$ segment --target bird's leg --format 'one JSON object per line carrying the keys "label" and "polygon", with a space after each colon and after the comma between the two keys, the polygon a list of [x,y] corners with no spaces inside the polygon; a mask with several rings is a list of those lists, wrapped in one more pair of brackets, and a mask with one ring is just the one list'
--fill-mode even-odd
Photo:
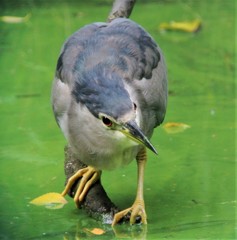
{"label": "bird's leg", "polygon": [[146,216],[144,200],[143,193],[144,171],[147,158],[146,149],[144,148],[138,153],[137,157],[138,175],[137,189],[137,193],[136,198],[132,206],[132,207],[126,209],[122,211],[115,214],[113,219],[112,226],[113,226],[117,223],[126,215],[130,212],[131,212],[130,220],[130,224],[134,224],[136,221],[136,217],[140,216],[141,220],[141,223],[146,224],[147,224],[147,216]]}
{"label": "bird's leg", "polygon": [[88,191],[93,184],[100,179],[101,173],[101,171],[89,166],[86,167],[79,170],[73,175],[70,177],[66,185],[64,191],[60,194],[63,196],[65,196],[71,188],[76,181],[80,178],[81,178],[79,184],[79,185],[74,196],[74,201],[78,207],[83,200]]}

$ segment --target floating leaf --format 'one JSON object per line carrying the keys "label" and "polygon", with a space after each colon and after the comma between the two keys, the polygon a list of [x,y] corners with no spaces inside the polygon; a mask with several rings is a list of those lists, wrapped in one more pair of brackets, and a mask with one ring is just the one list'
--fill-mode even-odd
{"label": "floating leaf", "polygon": [[169,23],[161,23],[159,27],[161,31],[162,30],[175,30],[187,32],[195,32],[199,30],[201,26],[201,20],[199,19],[198,19],[191,21],[187,22],[187,21],[182,22],[178,22],[172,21]]}
{"label": "floating leaf", "polygon": [[22,23],[28,21],[31,15],[30,13],[28,14],[24,17],[10,16],[2,16],[0,17],[0,21],[7,23]]}
{"label": "floating leaf", "polygon": [[105,233],[105,231],[103,229],[97,228],[92,229],[92,230],[85,228],[86,231],[91,233],[95,235],[101,235]]}
{"label": "floating leaf", "polygon": [[53,209],[58,209],[63,207],[67,202],[67,201],[61,194],[53,192],[52,192],[40,196],[32,200],[30,203],[39,206],[45,206],[46,208]]}
{"label": "floating leaf", "polygon": [[165,124],[164,125],[163,127],[167,133],[172,134],[179,133],[184,131],[189,128],[190,128],[190,126],[186,124],[182,123],[173,122],[169,122]]}

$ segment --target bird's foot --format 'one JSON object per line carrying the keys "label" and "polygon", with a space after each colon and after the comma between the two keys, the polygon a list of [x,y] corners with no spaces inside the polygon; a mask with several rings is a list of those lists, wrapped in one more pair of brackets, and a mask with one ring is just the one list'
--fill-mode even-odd
{"label": "bird's foot", "polygon": [[138,218],[140,219],[139,223],[147,224],[147,217],[146,215],[144,201],[142,200],[135,200],[134,205],[133,203],[132,207],[126,209],[115,214],[113,219],[112,226],[113,226],[116,224],[124,217],[129,213],[131,214],[130,217],[130,223],[131,225],[136,223]]}
{"label": "bird's foot", "polygon": [[99,180],[101,175],[101,171],[89,166],[86,167],[79,170],[73,175],[70,177],[66,185],[64,191],[60,194],[63,196],[65,196],[69,191],[75,182],[80,178],[81,178],[79,184],[79,185],[74,196],[74,202],[76,203],[77,207],[79,207],[85,196],[90,188],[95,182]]}

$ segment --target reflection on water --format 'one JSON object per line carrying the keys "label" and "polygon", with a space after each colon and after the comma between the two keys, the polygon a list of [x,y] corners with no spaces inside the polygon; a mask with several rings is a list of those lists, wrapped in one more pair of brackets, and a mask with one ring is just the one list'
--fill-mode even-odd
{"label": "reflection on water", "polygon": [[[159,42],[165,54],[168,66],[170,95],[166,123],[171,122],[181,123],[191,126],[183,131],[171,134],[161,127],[157,129],[152,141],[159,152],[158,158],[150,153],[146,171],[145,184],[145,196],[148,226],[133,226],[123,225],[112,228],[88,217],[84,211],[76,209],[71,199],[67,197],[69,203],[61,209],[51,210],[29,204],[32,199],[48,192],[61,192],[64,186],[63,153],[65,142],[54,121],[50,104],[50,89],[59,50],[65,39],[79,27],[91,22],[106,19],[110,6],[103,1],[103,5],[95,4],[95,0],[90,5],[67,1],[52,2],[39,1],[35,2],[21,1],[14,5],[12,1],[3,1],[0,16],[18,16],[23,17],[31,13],[30,19],[26,22],[12,24],[0,21],[0,70],[1,74],[0,89],[1,132],[0,145],[1,193],[0,204],[1,224],[0,239],[131,239],[235,239],[235,165],[234,134],[235,130],[234,111],[235,104],[234,85],[234,12],[233,1],[173,1],[168,4],[146,3],[138,3],[131,17],[144,26]],[[134,162],[127,167],[113,172],[103,172],[103,183],[111,199],[122,209],[129,206],[133,202],[136,185],[136,168]],[[196,34],[187,34],[172,32],[159,33],[158,29],[159,23],[171,20],[193,20],[198,15],[202,18],[203,28]],[[105,232],[99,236],[90,232],[95,228],[101,229]]]}

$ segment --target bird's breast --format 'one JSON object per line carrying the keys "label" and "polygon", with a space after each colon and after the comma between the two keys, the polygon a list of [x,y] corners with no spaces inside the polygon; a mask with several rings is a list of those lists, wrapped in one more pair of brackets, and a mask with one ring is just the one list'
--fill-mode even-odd
{"label": "bird's breast", "polygon": [[90,140],[85,141],[84,139],[79,142],[73,140],[70,144],[74,149],[78,156],[80,160],[86,164],[94,167],[101,170],[112,170],[128,165],[131,161],[135,159],[138,151],[138,144],[129,139],[121,133],[117,132],[114,137],[108,139],[105,136],[101,137],[95,137]]}
{"label": "bird's breast", "polygon": [[132,147],[118,151],[114,151],[110,153],[104,154],[99,155],[101,156],[96,156],[88,159],[90,160],[86,163],[95,167],[102,170],[113,170],[127,165],[135,158],[136,154],[136,147]]}

